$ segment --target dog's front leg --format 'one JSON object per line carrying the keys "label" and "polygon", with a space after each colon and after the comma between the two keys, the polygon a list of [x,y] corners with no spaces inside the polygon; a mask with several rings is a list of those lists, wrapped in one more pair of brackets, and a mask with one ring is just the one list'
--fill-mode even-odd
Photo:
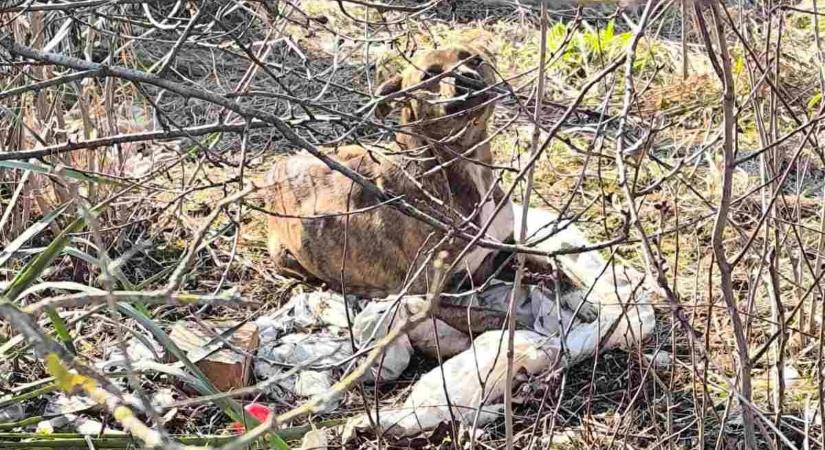
{"label": "dog's front leg", "polygon": [[[626,283],[619,281],[614,283],[610,274],[606,272],[607,262],[597,250],[559,255],[554,257],[563,273],[585,293],[590,292],[588,296],[568,295],[561,297],[576,304],[567,304],[570,309],[578,312],[578,316],[585,321],[594,321],[598,315],[600,303],[604,300],[606,295],[618,288],[622,289]],[[513,211],[515,219],[514,234],[517,241],[521,234],[523,222],[526,226],[526,242],[522,243],[549,253],[591,245],[588,239],[573,223],[559,219],[557,215],[551,211],[539,208],[528,208],[525,222],[523,205],[513,204]],[[549,258],[541,255],[527,255],[528,263],[535,267],[544,268],[549,271],[551,267]]]}

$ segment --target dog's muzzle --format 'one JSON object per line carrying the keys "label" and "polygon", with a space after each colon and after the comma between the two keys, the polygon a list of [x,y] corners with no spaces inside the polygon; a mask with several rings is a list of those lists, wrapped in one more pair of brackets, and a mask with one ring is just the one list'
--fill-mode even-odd
{"label": "dog's muzzle", "polygon": [[445,99],[444,111],[448,114],[455,114],[465,110],[472,109],[488,101],[492,98],[492,94],[482,76],[475,70],[465,67],[459,67],[451,78],[452,78],[455,84],[455,97],[451,99]]}

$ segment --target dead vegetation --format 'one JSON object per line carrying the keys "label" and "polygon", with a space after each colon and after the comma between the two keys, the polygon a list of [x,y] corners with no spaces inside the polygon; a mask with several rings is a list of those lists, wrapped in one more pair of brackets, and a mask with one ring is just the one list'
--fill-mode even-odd
{"label": "dead vegetation", "polygon": [[[327,429],[329,448],[505,448],[822,448],[825,240],[825,158],[821,144],[825,86],[822,1],[743,3],[688,0],[642,3],[632,9],[556,7],[547,25],[546,80],[536,117],[541,18],[536,7],[515,2],[415,1],[85,1],[0,4],[0,309],[0,448],[178,448],[182,444],[234,448],[306,448],[315,429]],[[530,202],[574,221],[597,243],[629,235],[601,252],[612,260],[637,269],[666,293],[656,306],[657,330],[637,352],[608,352],[572,368],[529,378],[514,393],[514,437],[507,439],[503,420],[478,431],[443,427],[430,434],[403,440],[364,435],[342,444],[339,426],[366,408],[391,406],[435,361],[419,355],[396,382],[377,385],[353,383],[333,413],[318,413],[290,394],[273,395],[259,384],[233,395],[221,394],[186,356],[151,367],[105,369],[99,365],[142,338],[155,340],[167,355],[177,353],[167,335],[179,321],[252,321],[281,307],[296,293],[317,289],[276,273],[265,252],[263,201],[256,189],[273,160],[300,149],[351,143],[378,144],[390,138],[394,127],[371,116],[374,87],[418,50],[451,43],[459,37],[485,43],[496,57],[503,94],[491,127],[493,156],[508,187],[529,161],[535,127],[544,151],[534,166]],[[265,402],[275,413],[258,429],[242,405]],[[248,422],[250,431],[238,440],[233,421]],[[523,179],[513,192],[516,201],[526,197]]]}

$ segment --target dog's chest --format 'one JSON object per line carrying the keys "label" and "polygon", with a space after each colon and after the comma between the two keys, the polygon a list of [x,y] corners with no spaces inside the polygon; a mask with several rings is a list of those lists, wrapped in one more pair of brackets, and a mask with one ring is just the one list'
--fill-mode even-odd
{"label": "dog's chest", "polygon": [[504,199],[504,195],[494,175],[490,169],[476,165],[471,167],[470,175],[474,185],[477,190],[481,205],[478,223],[480,227],[484,227],[488,222],[492,221],[486,233],[488,237],[502,243],[513,235],[514,219],[511,205],[508,198],[497,214],[495,212],[498,205]]}
{"label": "dog's chest", "polygon": [[[490,169],[479,165],[472,165],[467,168],[469,177],[478,193],[481,204],[477,223],[480,229],[489,223],[485,237],[486,239],[499,242],[504,242],[513,236],[514,226],[513,208],[509,199],[504,199],[504,194],[501,190],[494,175]],[[495,250],[477,246],[466,257],[466,267],[473,273],[481,264]],[[496,214],[497,204],[504,200],[505,203]]]}

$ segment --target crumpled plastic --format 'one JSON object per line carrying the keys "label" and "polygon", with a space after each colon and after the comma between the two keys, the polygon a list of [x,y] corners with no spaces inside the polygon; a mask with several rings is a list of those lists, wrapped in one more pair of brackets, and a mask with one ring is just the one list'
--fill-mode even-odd
{"label": "crumpled plastic", "polygon": [[[308,397],[328,391],[335,378],[353,368],[359,359],[353,359],[353,350],[347,328],[343,297],[329,292],[298,293],[282,308],[273,314],[257,318],[260,343],[254,366],[256,376],[262,380],[268,380],[267,387],[270,394],[277,395],[286,390],[299,397]],[[393,323],[399,323],[425,307],[425,299],[418,297],[408,297],[400,301],[375,301],[368,304],[356,315],[356,309],[351,307],[352,332],[357,348],[367,349],[387,333]],[[385,353],[366,373],[361,380],[369,383],[395,381],[409,365],[413,351],[421,351],[426,354],[435,354],[435,335],[430,330],[432,323],[423,323],[391,344]],[[437,323],[442,345],[442,356],[452,356],[466,349],[470,342],[466,335],[443,323]],[[292,375],[287,375],[293,367],[301,368]],[[326,410],[334,409],[335,404],[328,404]]]}
{"label": "crumpled plastic", "polygon": [[[392,314],[402,308],[394,308],[391,303],[382,303],[376,302],[366,306],[356,319],[353,325],[353,333],[359,348],[365,348],[373,344],[379,339],[387,334],[393,323],[406,319],[404,314]],[[408,365],[413,352],[413,348],[407,335],[403,335],[397,339],[389,346],[377,363],[372,365],[364,377],[364,381],[373,382],[377,380],[391,381],[397,379]]]}
{"label": "crumpled plastic", "polygon": [[[380,379],[387,381],[396,379],[409,363],[409,357],[414,351],[434,358],[439,354],[443,357],[450,357],[466,349],[470,343],[469,337],[464,333],[438,319],[421,322],[387,348]],[[359,346],[363,348],[386,335],[393,325],[409,320],[412,316],[420,313],[426,309],[428,300],[422,296],[405,296],[400,299],[396,297],[370,303],[356,318],[353,331]],[[387,372],[387,357],[392,356],[393,363]],[[372,380],[378,379],[373,369]],[[398,352],[398,356],[390,355]]]}
{"label": "crumpled plastic", "polygon": [[[514,334],[513,373],[529,375],[573,365],[600,352],[615,348],[632,349],[654,330],[655,318],[651,302],[657,290],[637,282],[638,276],[627,268],[615,267],[613,271],[606,271],[607,263],[596,251],[555,256],[562,272],[579,288],[556,296],[554,292],[538,287],[528,287],[515,294],[516,318],[519,323],[530,323],[532,329],[516,330]],[[379,415],[356,417],[348,422],[343,435],[344,443],[359,430],[371,428],[373,423],[380,427],[384,436],[411,436],[434,429],[441,423],[455,418],[464,425],[478,427],[497,419],[500,415],[508,362],[506,357],[507,331],[494,329],[477,337],[470,348],[449,359],[420,378],[414,385],[401,406],[393,408],[382,408]],[[560,222],[554,233],[555,216],[549,211],[530,209],[527,219],[527,237],[537,242],[536,248],[549,252],[590,245],[584,235],[570,224]],[[472,302],[486,301],[491,305],[506,305],[511,288],[505,284],[468,299]],[[597,313],[597,319],[589,323],[575,314],[581,306],[588,307],[588,314]],[[517,224],[521,223],[521,207],[513,205]],[[602,274],[606,272],[619,273],[619,278]]]}
{"label": "crumpled plastic", "polygon": [[329,327],[333,328],[333,332],[348,327],[346,302],[349,306],[350,318],[354,318],[360,306],[357,299],[350,297],[344,303],[344,298],[338,293],[327,291],[315,291],[295,294],[287,304],[272,314],[268,315],[263,323],[264,327],[272,332],[285,334],[291,331]]}
{"label": "crumpled plastic", "polygon": [[[473,343],[471,348],[446,361],[423,376],[415,384],[401,407],[381,410],[379,418],[372,418],[381,425],[384,435],[411,436],[433,429],[441,423],[454,417],[466,425],[481,426],[498,418],[501,408],[497,403],[503,398],[506,369],[507,331],[495,330],[480,335]],[[571,329],[560,339],[560,329],[550,336],[530,330],[516,330],[514,338],[514,373],[533,375],[549,369],[572,365],[595,354],[597,349],[630,348],[653,330],[654,319],[652,307],[648,305],[629,306],[625,314],[621,304],[602,305],[602,314],[597,322],[587,323],[574,320]],[[360,416],[348,424],[345,438],[356,430],[371,427],[367,416]],[[548,324],[559,323],[548,320]]]}
{"label": "crumpled plastic", "polygon": [[[279,396],[286,390],[299,397],[309,397],[326,392],[332,386],[335,373],[353,355],[349,339],[325,333],[309,334],[300,332],[279,336],[266,327],[267,320],[262,320],[263,324],[258,324],[261,329],[260,344],[254,366],[254,372],[258,379],[267,380],[266,390],[270,395]],[[341,401],[341,397],[335,397],[324,403],[319,409],[326,412],[333,411]],[[293,367],[301,367],[296,373],[291,373]]]}
{"label": "crumpled plastic", "polygon": [[[348,307],[351,321],[359,307],[358,302],[351,298],[345,302],[343,296],[332,292],[316,291],[294,295],[287,304],[272,314],[259,317],[255,322],[259,331],[259,344],[253,368],[256,377],[260,380],[265,380],[265,390],[270,396],[277,397],[286,392],[301,398],[310,397],[329,391],[337,375],[344,372],[353,354],[351,342],[345,331],[348,323],[347,310]],[[330,412],[336,410],[342,399],[340,395],[327,400],[319,408],[319,412]]]}
{"label": "crumpled plastic", "polygon": [[[274,313],[257,319],[260,343],[254,365],[257,379],[265,380],[268,393],[276,397],[286,390],[299,397],[308,397],[327,392],[336,378],[352,369],[360,360],[354,356],[347,328],[343,297],[329,292],[298,293],[285,306]],[[369,383],[388,382],[398,379],[409,364],[414,351],[433,357],[440,352],[443,358],[454,356],[469,347],[471,341],[467,335],[439,320],[421,323],[392,343],[385,352],[362,377],[361,381]],[[371,301],[361,311],[351,306],[352,334],[358,349],[367,349],[387,334],[393,325],[407,320],[411,315],[421,312],[426,306],[426,299],[418,296]],[[327,412],[334,410],[341,398],[325,403],[321,409]],[[432,332],[435,325],[437,333]]]}
{"label": "crumpled plastic", "polygon": [[139,338],[135,337],[128,340],[126,344],[126,357],[119,346],[111,347],[108,353],[108,357],[103,361],[96,363],[96,367],[102,370],[116,370],[124,367],[127,355],[130,362],[133,364],[145,361],[161,362],[164,358],[164,348],[150,335],[148,331],[144,331]]}
{"label": "crumpled plastic", "polygon": [[[283,307],[274,313],[257,319],[260,343],[253,369],[258,379],[267,380],[265,384],[270,395],[277,396],[286,391],[296,396],[305,398],[328,392],[335,379],[351,370],[359,361],[354,355],[347,324],[348,320],[345,303],[349,304],[353,337],[357,348],[366,349],[386,334],[394,320],[406,320],[408,312],[407,308],[399,308],[399,302],[371,302],[359,311],[360,304],[354,298],[344,302],[343,296],[330,292],[298,293]],[[369,383],[395,381],[408,366],[414,349],[407,336],[403,336],[392,344],[386,353],[366,372],[361,381]],[[342,397],[338,396],[325,402],[320,409],[326,412],[333,411],[340,403]],[[409,300],[409,304],[414,308],[415,300]]]}

